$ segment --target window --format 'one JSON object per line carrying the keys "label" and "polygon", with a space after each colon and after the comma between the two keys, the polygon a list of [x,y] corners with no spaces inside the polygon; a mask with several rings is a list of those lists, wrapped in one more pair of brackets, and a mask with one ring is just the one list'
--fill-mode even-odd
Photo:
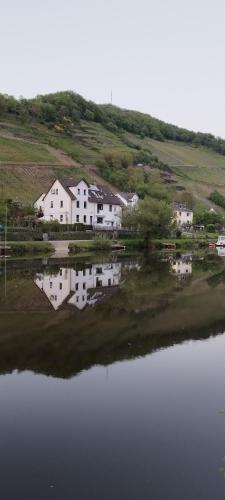
{"label": "window", "polygon": [[87,275],[86,274],[86,270],[84,268],[83,270],[83,276]]}
{"label": "window", "polygon": [[90,267],[89,271],[89,275],[93,274],[92,273],[92,269]]}
{"label": "window", "polygon": [[60,215],[60,222],[63,222],[63,215]]}
{"label": "window", "polygon": [[179,213],[180,217],[182,214],[180,211]]}
{"label": "window", "polygon": [[78,304],[79,300],[79,296],[76,297],[76,301]]}
{"label": "window", "polygon": [[188,211],[187,214],[188,217],[190,215]]}
{"label": "window", "polygon": [[87,207],[87,202],[85,200],[84,205],[84,209],[88,208]]}
{"label": "window", "polygon": [[59,283],[59,289],[62,290],[62,283]]}
{"label": "window", "polygon": [[97,205],[97,210],[98,212],[103,210],[103,204],[99,203]]}
{"label": "window", "polygon": [[84,215],[83,220],[85,224],[86,222],[86,215]]}
{"label": "window", "polygon": [[52,288],[53,284],[54,283],[50,282],[50,290]]}
{"label": "window", "polygon": [[50,220],[53,220],[53,215],[50,215]]}
{"label": "window", "polygon": [[90,225],[92,225],[93,221],[93,216],[90,216]]}
{"label": "window", "polygon": [[82,299],[84,302],[85,300],[85,296],[83,294]]}
{"label": "window", "polygon": [[86,195],[86,189],[84,189],[84,195]]}
{"label": "window", "polygon": [[77,291],[79,289],[79,285],[80,284],[76,283],[75,288]]}
{"label": "window", "polygon": [[78,188],[78,195],[80,195],[80,188]]}
{"label": "window", "polygon": [[58,189],[55,190],[56,195],[58,195]]}
{"label": "window", "polygon": [[60,204],[61,209],[63,206],[63,201],[61,199]]}
{"label": "window", "polygon": [[109,211],[112,212],[112,205],[109,205]]}
{"label": "window", "polygon": [[79,215],[76,215],[76,222],[79,222]]}
{"label": "window", "polygon": [[99,280],[99,278],[97,278],[96,283],[96,287],[101,287],[102,285],[102,280]]}
{"label": "window", "polygon": [[78,200],[76,203],[76,207],[79,208],[80,204]]}
{"label": "window", "polygon": [[97,217],[97,222],[98,224],[102,224],[103,222],[103,217]]}
{"label": "window", "polygon": [[50,205],[52,209],[53,207],[53,201],[51,201],[51,205]]}
{"label": "window", "polygon": [[60,276],[62,276],[63,272],[62,268],[61,270],[60,268]]}
{"label": "window", "polygon": [[108,279],[108,286],[111,286],[111,279]]}
{"label": "window", "polygon": [[83,283],[83,288],[85,291],[86,287],[86,283]]}
{"label": "window", "polygon": [[97,267],[96,270],[96,274],[102,274],[102,268],[101,267]]}

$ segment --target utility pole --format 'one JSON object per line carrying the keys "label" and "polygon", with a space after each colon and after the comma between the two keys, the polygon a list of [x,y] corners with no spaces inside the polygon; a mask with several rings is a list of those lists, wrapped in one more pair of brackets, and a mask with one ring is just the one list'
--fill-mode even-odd
{"label": "utility pole", "polygon": [[5,218],[5,258],[4,256],[5,264],[5,298],[7,294],[7,274],[6,259],[7,243],[7,228],[8,220],[7,201],[6,201]]}

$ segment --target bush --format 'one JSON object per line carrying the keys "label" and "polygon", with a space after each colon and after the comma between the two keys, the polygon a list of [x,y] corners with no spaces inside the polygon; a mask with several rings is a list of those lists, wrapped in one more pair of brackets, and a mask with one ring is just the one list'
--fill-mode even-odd
{"label": "bush", "polygon": [[53,221],[51,222],[45,222],[40,224],[40,230],[47,233],[52,232],[62,232],[71,231],[69,232],[76,231],[82,231],[91,230],[93,226],[89,225],[86,225],[82,223],[68,224],[61,224],[57,221]]}
{"label": "bush", "polygon": [[109,251],[111,248],[111,242],[109,238],[105,235],[98,235],[94,238],[93,247],[95,250],[104,251]]}
{"label": "bush", "polygon": [[209,199],[210,200],[214,202],[215,204],[224,208],[225,208],[225,197],[219,193],[219,192],[215,190],[215,191],[210,194]]}
{"label": "bush", "polygon": [[15,243],[11,245],[10,254],[13,256],[21,256],[28,255],[41,254],[39,255],[46,254],[50,254],[54,252],[54,248],[51,243],[45,242],[23,242],[21,243]]}

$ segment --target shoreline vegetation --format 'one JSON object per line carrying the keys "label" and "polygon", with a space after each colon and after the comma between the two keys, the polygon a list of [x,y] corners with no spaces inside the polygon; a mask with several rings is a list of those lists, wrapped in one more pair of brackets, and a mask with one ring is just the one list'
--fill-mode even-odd
{"label": "shoreline vegetation", "polygon": [[[118,250],[133,251],[140,251],[171,250],[183,250],[202,249],[207,248],[209,243],[217,240],[218,234],[211,234],[207,235],[203,235],[192,239],[190,238],[174,238],[152,239],[147,246],[143,238],[126,238],[115,240],[111,240],[107,238],[103,238],[99,237],[94,239],[84,240],[83,239],[71,241],[68,245],[68,256],[73,256],[77,254],[91,252],[110,252]],[[9,247],[9,255],[13,257],[28,256],[52,256],[55,252],[54,244],[50,241],[9,241],[6,246]],[[4,243],[2,241],[2,247],[4,247]]]}

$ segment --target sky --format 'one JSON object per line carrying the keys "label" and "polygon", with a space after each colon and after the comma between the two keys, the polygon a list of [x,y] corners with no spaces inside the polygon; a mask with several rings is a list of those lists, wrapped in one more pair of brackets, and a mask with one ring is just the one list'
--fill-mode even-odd
{"label": "sky", "polygon": [[53,0],[0,0],[0,18],[1,22],[0,37],[0,93],[28,97],[63,90],[72,90],[97,103],[109,102],[111,91],[114,104],[124,108],[142,111],[165,121],[197,131],[210,132],[225,139],[225,66],[224,62],[225,48],[225,0]]}

